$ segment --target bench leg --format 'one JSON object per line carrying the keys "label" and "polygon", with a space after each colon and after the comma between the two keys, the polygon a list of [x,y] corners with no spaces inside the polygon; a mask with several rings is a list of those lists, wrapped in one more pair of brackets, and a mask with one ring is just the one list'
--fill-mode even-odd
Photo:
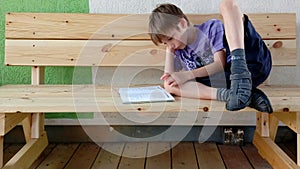
{"label": "bench leg", "polygon": [[[299,164],[299,146],[298,149],[298,165],[274,142],[276,136],[278,124],[278,117],[276,113],[271,114],[271,115],[263,113],[257,113],[257,127],[254,135],[253,142],[253,143],[257,149],[260,155],[264,158],[275,168],[282,169],[280,168],[295,169],[300,169]],[[298,133],[298,136],[298,146],[300,143],[299,144],[300,137]],[[270,127],[270,129],[267,129],[266,126]],[[285,119],[288,114],[285,114]]]}
{"label": "bench leg", "polygon": [[31,138],[39,138],[42,133],[44,130],[44,113],[36,113],[32,115],[32,121],[31,134]]}
{"label": "bench leg", "polygon": [[30,140],[29,141],[29,142],[24,145],[21,150],[20,150],[7,162],[3,168],[4,169],[10,169],[25,168],[29,168],[44,150],[47,146],[48,145],[48,141],[46,133],[44,132],[45,133],[41,134],[40,138],[34,138]]}
{"label": "bench leg", "polygon": [[4,155],[3,157],[4,147],[4,137],[2,136],[0,136],[0,168],[4,167],[3,166],[3,159]]}
{"label": "bench leg", "polygon": [[27,144],[31,138],[31,120],[32,120],[31,116],[29,116],[25,118],[22,122],[23,130],[26,142]]}
{"label": "bench leg", "polygon": [[278,147],[274,141],[267,137],[261,137],[256,131],[255,133],[253,143],[258,150],[259,154],[269,162],[272,167],[280,169],[300,169],[300,167],[282,150]]}
{"label": "bench leg", "polygon": [[299,167],[300,165],[300,133],[297,133],[297,163]]}
{"label": "bench leg", "polygon": [[[44,130],[44,113],[35,113],[31,114],[21,113],[0,113],[0,168],[8,169],[9,168],[13,169],[20,168],[29,168],[32,164],[39,156],[44,150],[48,144],[48,141],[46,133]],[[22,123],[24,133],[25,137],[26,143],[18,153],[13,156],[4,166],[3,162],[3,151],[4,137],[6,133],[7,133],[16,126],[21,123]]]}
{"label": "bench leg", "polygon": [[256,132],[258,132],[260,136],[265,137],[269,137],[269,115],[268,113],[258,112],[256,114],[256,120],[257,118],[256,125]]}
{"label": "bench leg", "polygon": [[278,128],[279,122],[278,118],[273,114],[270,114],[269,118],[270,128],[270,137],[274,142],[275,140]]}

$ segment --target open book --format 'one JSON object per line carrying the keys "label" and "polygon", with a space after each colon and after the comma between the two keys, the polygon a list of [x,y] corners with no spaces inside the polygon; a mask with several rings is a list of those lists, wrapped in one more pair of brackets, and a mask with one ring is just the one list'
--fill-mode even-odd
{"label": "open book", "polygon": [[155,102],[166,102],[175,101],[174,97],[164,89],[162,87],[158,86],[149,86],[145,87],[137,87],[121,88],[119,89],[119,93],[123,103],[127,104],[130,103],[136,103]]}

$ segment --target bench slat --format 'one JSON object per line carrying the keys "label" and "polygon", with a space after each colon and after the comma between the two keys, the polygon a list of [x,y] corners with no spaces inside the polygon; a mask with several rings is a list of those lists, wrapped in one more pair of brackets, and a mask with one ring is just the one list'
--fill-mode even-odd
{"label": "bench slat", "polygon": [[88,41],[76,40],[49,40],[45,41],[13,40],[6,40],[6,51],[5,59],[6,65],[53,66],[163,66],[164,64],[165,52],[162,47],[160,51],[151,41],[96,41],[92,40]]}
{"label": "bench slat", "polygon": [[[190,117],[196,112],[221,112],[225,111],[225,103],[216,101],[181,98],[176,97],[176,102],[170,102],[146,104],[122,104],[116,89],[113,89],[109,86],[73,85],[39,85],[41,86],[25,85],[20,86],[12,85],[0,87],[0,111],[4,113],[8,113],[23,112],[27,113],[48,112],[95,112],[99,111],[109,113],[115,113],[128,112],[134,116],[138,115],[135,113],[141,113],[146,116],[148,115],[153,116],[153,113],[159,113],[164,112],[175,115],[179,112],[183,112],[188,113]],[[291,112],[295,112],[300,109],[300,98],[299,87],[281,87],[270,86],[262,88],[269,97],[275,112],[280,112],[288,110]],[[253,109],[247,108],[240,111],[253,111]]]}
{"label": "bench slat", "polygon": [[[91,14],[41,13],[8,13],[6,16],[6,38],[9,39],[83,39],[149,39],[148,33],[148,14],[129,15],[121,14]],[[296,14],[290,13],[261,13],[259,14],[249,14],[251,20],[258,31],[264,39],[296,39]],[[221,18],[220,14],[190,14],[188,16],[192,23],[198,24],[203,22],[208,19],[215,18]]]}
{"label": "bench slat", "polygon": [[[22,98],[24,99],[44,97],[59,97],[57,96],[66,97],[70,97],[74,94],[82,96],[97,96],[99,93],[103,96],[113,96],[109,91],[113,87],[115,92],[118,88],[118,86],[96,85],[90,85],[39,85],[38,86],[32,85],[7,85],[1,86],[0,91],[0,96],[4,98]],[[299,86],[277,85],[261,85],[260,88],[262,88],[264,92],[268,93],[268,96],[273,97],[300,97]],[[114,92],[112,93],[116,96],[119,95]]]}
{"label": "bench slat", "polygon": [[269,48],[272,55],[272,64],[278,66],[290,66],[297,65],[297,53],[296,40],[266,40],[265,42],[268,47]]}
{"label": "bench slat", "polygon": [[[83,40],[6,40],[5,57],[5,65],[48,66],[164,66],[165,54],[164,47],[157,48],[151,41],[147,41],[125,40],[121,41],[115,40],[91,40],[87,41]],[[273,65],[283,66],[284,65],[292,66],[296,65],[296,40],[265,40],[271,51],[273,58]]]}

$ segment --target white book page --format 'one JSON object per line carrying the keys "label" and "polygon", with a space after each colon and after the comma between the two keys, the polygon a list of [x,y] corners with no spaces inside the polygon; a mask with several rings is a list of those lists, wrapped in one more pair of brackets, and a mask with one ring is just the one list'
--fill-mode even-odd
{"label": "white book page", "polygon": [[175,100],[173,96],[160,86],[148,86],[146,87],[142,87],[124,88],[120,88],[119,90],[120,96],[122,100],[123,103],[134,103],[153,102],[172,101],[174,101]]}

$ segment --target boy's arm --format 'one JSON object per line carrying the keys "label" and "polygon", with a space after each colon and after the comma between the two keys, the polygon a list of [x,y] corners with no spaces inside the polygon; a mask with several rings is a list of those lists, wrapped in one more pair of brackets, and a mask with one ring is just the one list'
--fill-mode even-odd
{"label": "boy's arm", "polygon": [[160,79],[163,80],[167,80],[174,71],[174,49],[172,49],[168,47],[166,47],[166,55],[165,62],[164,73],[161,77]]}
{"label": "boy's arm", "polygon": [[193,74],[194,78],[196,77],[205,77],[211,75],[212,75],[219,72],[224,70],[225,65],[226,61],[226,56],[224,48],[223,50],[217,51],[214,55],[214,62],[210,64],[200,68],[193,70],[192,71],[192,76]]}
{"label": "boy's arm", "polygon": [[174,71],[174,49],[172,49],[168,47],[166,47],[166,55],[165,64],[164,73],[172,74]]}
{"label": "boy's arm", "polygon": [[200,68],[189,71],[175,72],[174,71],[171,75],[173,79],[175,79],[176,80],[171,82],[173,83],[170,85],[174,86],[182,84],[197,77],[205,77],[216,73],[224,70],[224,68],[226,61],[226,57],[225,50],[220,50],[214,54],[214,62],[210,64]]}

